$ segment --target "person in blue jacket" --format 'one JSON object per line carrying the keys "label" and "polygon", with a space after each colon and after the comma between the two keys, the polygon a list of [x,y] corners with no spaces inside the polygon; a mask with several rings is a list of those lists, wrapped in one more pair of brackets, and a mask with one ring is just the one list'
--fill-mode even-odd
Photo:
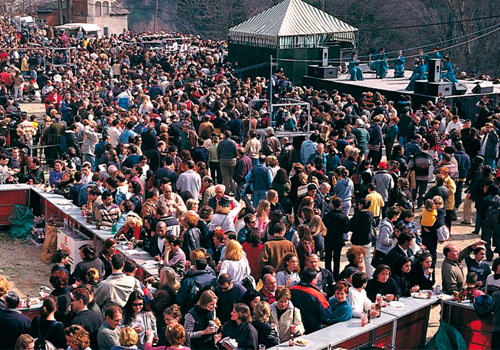
{"label": "person in blue jacket", "polygon": [[292,297],[291,298],[293,305],[301,310],[302,318],[306,334],[314,332],[321,329],[326,321],[332,317],[332,310],[330,305],[322,292],[315,287],[318,273],[314,268],[306,268],[302,273],[301,280],[299,283],[290,287]]}
{"label": "person in blue jacket", "polygon": [[352,308],[347,298],[349,291],[349,285],[344,281],[339,281],[334,285],[335,296],[330,299],[329,303],[332,309],[332,315],[325,323],[331,325],[337,323],[346,321],[352,319]]}
{"label": "person in blue jacket", "polygon": [[419,62],[422,61],[424,62],[424,65],[425,69],[424,74],[427,70],[427,56],[423,51],[423,49],[419,49],[417,58]]}
{"label": "person in blue jacket", "polygon": [[449,56],[447,56],[447,55],[443,57],[442,68],[441,74],[441,78],[453,83],[457,83],[458,81],[454,73],[454,70],[451,62]]}
{"label": "person in blue jacket", "polygon": [[401,50],[399,50],[398,55],[395,59],[394,62],[394,76],[395,78],[399,78],[404,77],[405,62],[405,58]]}
{"label": "person in blue jacket", "polygon": [[364,80],[363,73],[360,67],[359,66],[360,61],[357,57],[357,53],[353,53],[348,66],[350,75],[350,79],[351,81]]}
{"label": "person in blue jacket", "polygon": [[382,47],[377,54],[374,55],[374,61],[372,64],[371,68],[375,70],[377,74],[377,78],[382,79],[386,77],[388,70],[388,66],[387,57],[385,52],[385,48]]}
{"label": "person in blue jacket", "polygon": [[417,59],[415,62],[415,67],[413,71],[413,73],[410,79],[410,82],[406,89],[410,91],[414,91],[415,87],[415,81],[424,79],[426,69],[426,65],[423,59],[419,61]]}

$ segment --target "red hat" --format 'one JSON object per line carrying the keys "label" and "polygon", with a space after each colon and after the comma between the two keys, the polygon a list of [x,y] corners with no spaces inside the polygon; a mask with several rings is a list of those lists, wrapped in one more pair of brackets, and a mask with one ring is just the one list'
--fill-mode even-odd
{"label": "red hat", "polygon": [[381,162],[378,164],[378,168],[381,169],[387,169],[387,165],[386,162]]}

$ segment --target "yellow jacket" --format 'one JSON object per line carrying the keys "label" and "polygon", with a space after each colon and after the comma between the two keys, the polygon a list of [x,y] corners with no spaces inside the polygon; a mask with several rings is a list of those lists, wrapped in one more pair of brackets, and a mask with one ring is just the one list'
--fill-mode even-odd
{"label": "yellow jacket", "polygon": [[447,199],[446,210],[454,210],[455,200],[456,185],[454,181],[449,177],[451,176],[447,176],[444,181],[444,186],[445,186],[449,189],[449,194]]}

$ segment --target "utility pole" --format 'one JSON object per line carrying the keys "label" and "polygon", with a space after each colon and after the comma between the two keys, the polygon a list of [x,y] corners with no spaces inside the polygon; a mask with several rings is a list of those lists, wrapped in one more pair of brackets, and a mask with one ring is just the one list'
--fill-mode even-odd
{"label": "utility pole", "polygon": [[63,13],[62,0],[58,0],[58,4],[59,18],[59,24],[61,25],[65,24],[63,22]]}
{"label": "utility pole", "polygon": [[73,1],[71,0],[67,0],[67,21],[68,23],[72,23],[73,21]]}
{"label": "utility pole", "polygon": [[155,33],[156,35],[157,25],[158,16],[159,4],[159,0],[156,0],[155,11],[154,21],[153,28],[153,33]]}
{"label": "utility pole", "polygon": [[22,0],[22,13],[25,14],[25,0]]}

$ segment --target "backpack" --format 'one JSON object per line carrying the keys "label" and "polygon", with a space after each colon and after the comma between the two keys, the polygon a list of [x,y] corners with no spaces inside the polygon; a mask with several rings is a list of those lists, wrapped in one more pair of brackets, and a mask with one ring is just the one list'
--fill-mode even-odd
{"label": "backpack", "polygon": [[38,337],[35,341],[34,348],[36,350],[57,350],[57,348],[49,341],[47,339],[50,334],[52,330],[59,322],[56,321],[52,323],[47,332],[44,336],[41,335],[40,324],[40,318],[37,319],[38,327]]}
{"label": "backpack", "polygon": [[500,222],[500,203],[492,203],[488,208],[486,212],[485,218],[485,222],[491,224],[496,224]]}
{"label": "backpack", "polygon": [[186,311],[182,312],[185,313],[189,311],[198,301],[202,293],[207,290],[211,290],[215,293],[215,288],[214,283],[215,281],[205,286],[201,286],[196,280],[195,278],[192,278],[191,286],[190,287],[185,301],[184,301],[182,309]]}

